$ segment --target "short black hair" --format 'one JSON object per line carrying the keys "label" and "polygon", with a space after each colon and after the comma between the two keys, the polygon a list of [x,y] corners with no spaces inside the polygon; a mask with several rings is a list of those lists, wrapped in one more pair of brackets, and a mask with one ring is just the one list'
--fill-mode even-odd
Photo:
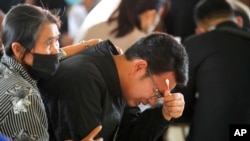
{"label": "short black hair", "polygon": [[157,32],[153,32],[155,33],[152,33],[147,36],[141,38],[125,51],[125,55],[126,59],[130,61],[136,59],[142,59],[148,62],[148,69],[150,69],[154,75],[159,75],[163,73],[172,71],[175,73],[175,77],[177,82],[177,84],[182,85],[187,85],[186,84],[188,80],[188,57],[185,49],[183,45],[177,41],[175,40],[173,36],[165,33]]}
{"label": "short black hair", "polygon": [[210,19],[224,17],[232,17],[234,16],[234,12],[231,6],[224,0],[200,0],[196,5],[194,9],[194,19],[196,23],[205,19]]}

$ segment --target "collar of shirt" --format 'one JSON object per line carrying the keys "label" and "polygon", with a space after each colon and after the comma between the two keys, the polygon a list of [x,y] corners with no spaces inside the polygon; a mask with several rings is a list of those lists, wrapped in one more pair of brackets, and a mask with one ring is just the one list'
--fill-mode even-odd
{"label": "collar of shirt", "polygon": [[14,59],[10,57],[5,54],[4,54],[1,59],[1,62],[5,65],[11,70],[15,73],[17,73],[36,88],[37,89],[38,89],[37,86],[37,81],[33,80],[29,75],[22,65],[19,63]]}

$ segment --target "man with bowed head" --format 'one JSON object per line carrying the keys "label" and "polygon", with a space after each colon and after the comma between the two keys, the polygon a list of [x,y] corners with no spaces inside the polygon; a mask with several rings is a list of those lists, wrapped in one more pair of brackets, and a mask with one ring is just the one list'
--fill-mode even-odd
{"label": "man with bowed head", "polygon": [[[185,85],[188,79],[187,75],[188,71],[188,60],[185,48],[170,35],[163,33],[153,33],[138,40],[122,55],[113,55],[111,54],[99,55],[95,53],[86,51],[66,59],[62,61],[57,72],[52,78],[42,81],[39,85],[43,93],[48,110],[53,130],[57,140],[63,140],[67,138],[78,140],[85,136],[91,130],[98,125],[102,125],[102,130],[98,136],[103,137],[104,140],[109,141],[113,140],[120,141],[154,141],[158,140],[168,127],[172,120],[181,116],[184,108],[184,99],[182,93],[171,93],[171,90],[177,85]],[[142,113],[138,107],[140,103],[154,105]],[[114,45],[108,40],[103,43],[103,48],[107,48]]]}

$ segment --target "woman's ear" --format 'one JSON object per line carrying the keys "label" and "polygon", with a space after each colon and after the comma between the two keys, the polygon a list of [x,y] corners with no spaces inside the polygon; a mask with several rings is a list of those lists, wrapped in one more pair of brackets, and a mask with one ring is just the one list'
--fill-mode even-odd
{"label": "woman's ear", "polygon": [[24,49],[22,45],[21,47],[21,44],[17,42],[13,42],[11,46],[13,53],[15,59],[19,61],[21,61],[22,56],[23,57],[25,49]]}

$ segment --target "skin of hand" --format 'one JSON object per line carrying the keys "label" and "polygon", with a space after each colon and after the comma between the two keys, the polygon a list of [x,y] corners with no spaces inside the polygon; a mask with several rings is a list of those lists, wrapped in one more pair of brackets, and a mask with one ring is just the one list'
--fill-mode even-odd
{"label": "skin of hand", "polygon": [[94,129],[83,139],[81,140],[84,141],[103,141],[103,138],[94,139],[95,136],[101,131],[102,127],[100,124],[99,126],[98,126]]}
{"label": "skin of hand", "polygon": [[[97,134],[101,131],[102,127],[100,124],[99,126],[98,126],[91,131],[88,135],[81,140],[82,141],[103,141],[103,138],[94,139]],[[64,140],[67,141],[74,141],[72,140]]]}
{"label": "skin of hand", "polygon": [[179,93],[170,93],[169,89],[168,91],[167,89],[164,93],[164,97],[162,99],[163,103],[162,112],[165,119],[169,121],[170,120],[173,118],[177,118],[181,116],[183,112],[185,104],[184,98],[183,94]]}
{"label": "skin of hand", "polygon": [[93,46],[97,44],[102,41],[104,40],[101,39],[92,39],[88,40],[82,43],[85,44],[87,45],[85,46]]}
{"label": "skin of hand", "polygon": [[91,39],[87,41],[84,41],[80,43],[75,44],[63,47],[61,48],[66,52],[67,56],[68,57],[69,57],[89,47],[91,47],[97,44],[103,40],[100,39]]}

